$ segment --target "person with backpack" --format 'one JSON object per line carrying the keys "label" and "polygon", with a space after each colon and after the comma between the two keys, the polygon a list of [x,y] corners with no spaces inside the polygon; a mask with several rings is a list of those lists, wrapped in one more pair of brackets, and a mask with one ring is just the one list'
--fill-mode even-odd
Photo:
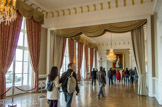
{"label": "person with backpack", "polygon": [[98,99],[100,99],[100,94],[101,94],[103,98],[104,96],[102,88],[105,86],[106,83],[105,74],[103,71],[102,67],[100,67],[100,70],[97,74],[97,76],[99,84],[100,89],[99,90],[98,95]]}
{"label": "person with backpack", "polygon": [[55,66],[53,67],[52,68],[49,75],[47,76],[46,81],[46,85],[45,89],[47,90],[47,97],[49,105],[49,107],[57,107],[59,93],[58,90],[59,92],[58,88],[61,87],[62,84],[59,83],[58,70],[59,69]]}
{"label": "person with backpack", "polygon": [[73,63],[69,63],[68,66],[68,70],[62,74],[62,75],[59,82],[62,83],[62,89],[64,93],[65,97],[66,105],[66,107],[71,107],[72,100],[73,94],[75,91],[75,89],[77,93],[75,94],[78,95],[79,91],[79,87],[78,86],[76,74],[73,70]]}
{"label": "person with backpack", "polygon": [[112,84],[113,84],[113,77],[112,79],[113,75],[113,72],[111,67],[108,72],[109,85]]}

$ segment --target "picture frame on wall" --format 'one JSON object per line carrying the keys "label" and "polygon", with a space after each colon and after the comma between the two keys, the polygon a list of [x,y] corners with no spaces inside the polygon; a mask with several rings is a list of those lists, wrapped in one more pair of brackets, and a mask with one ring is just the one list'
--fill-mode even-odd
{"label": "picture frame on wall", "polygon": [[117,59],[112,62],[112,68],[115,69],[123,70],[124,68],[124,53],[120,52],[121,53],[118,52],[114,54],[116,55],[116,58]]}

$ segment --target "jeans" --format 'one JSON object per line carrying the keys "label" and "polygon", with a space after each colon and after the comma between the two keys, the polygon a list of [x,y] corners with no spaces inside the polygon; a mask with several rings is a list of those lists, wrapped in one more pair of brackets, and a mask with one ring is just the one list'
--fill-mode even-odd
{"label": "jeans", "polygon": [[64,92],[66,104],[66,107],[71,107],[72,100],[73,94],[72,92],[71,94],[67,92]]}
{"label": "jeans", "polygon": [[114,74],[113,77],[114,82],[116,82],[116,76]]}
{"label": "jeans", "polygon": [[109,79],[109,85],[112,84],[113,84],[113,82],[112,77],[108,77]]}
{"label": "jeans", "polygon": [[129,84],[129,77],[125,77],[125,81],[127,85],[127,81]]}
{"label": "jeans", "polygon": [[100,87],[98,94],[99,98],[101,93],[102,96],[105,96],[103,94],[103,90],[102,89],[104,85],[103,83],[99,83],[99,87]]}

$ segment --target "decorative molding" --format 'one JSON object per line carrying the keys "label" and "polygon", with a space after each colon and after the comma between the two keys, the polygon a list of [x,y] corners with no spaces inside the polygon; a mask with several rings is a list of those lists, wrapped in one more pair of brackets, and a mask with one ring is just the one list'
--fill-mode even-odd
{"label": "decorative molding", "polygon": [[[96,11],[100,10],[101,12],[101,10],[110,9],[114,7],[119,8],[119,6],[121,7],[122,5],[119,5],[119,0],[117,0],[113,1],[103,2],[99,3],[86,5],[84,6],[84,5],[77,7],[65,9],[62,9],[48,12],[48,11],[41,8],[41,6],[36,6],[35,4],[31,3],[31,4],[29,3],[30,6],[35,8],[46,15],[46,18],[51,18],[64,16],[68,15],[72,15],[72,12],[70,11],[74,10],[74,14],[78,14],[83,13]],[[153,0],[140,0],[141,5],[142,4],[150,2],[153,2]],[[123,5],[125,8],[129,3],[127,5],[127,1],[129,0],[123,0]],[[132,2],[132,5],[135,5],[135,0],[130,1]],[[28,0],[24,0],[24,2],[31,2]],[[100,9],[97,9],[97,8],[100,4]],[[84,12],[84,8],[86,8],[87,11],[85,11]],[[109,6],[105,8],[106,5]],[[113,5],[110,4],[115,4]],[[61,12],[62,14],[59,13]],[[79,12],[80,11],[82,12]],[[55,15],[56,14],[58,15]]]}
{"label": "decorative molding", "polygon": [[[119,45],[117,46],[122,45],[131,45],[131,41],[115,41],[117,42],[113,42],[112,45],[116,46]],[[111,42],[107,42],[105,43],[96,43],[96,45],[100,47],[101,46],[110,46],[108,45],[112,43]]]}

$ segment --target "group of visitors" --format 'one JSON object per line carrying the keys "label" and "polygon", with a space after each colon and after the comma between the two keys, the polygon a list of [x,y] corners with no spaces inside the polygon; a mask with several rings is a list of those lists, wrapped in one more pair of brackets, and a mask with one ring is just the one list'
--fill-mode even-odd
{"label": "group of visitors", "polygon": [[134,84],[134,80],[136,84],[138,80],[138,74],[137,76],[136,67],[133,71],[132,69],[128,70],[128,68],[125,68],[127,69],[122,71],[110,68],[107,74],[108,74],[109,85],[114,84],[120,84],[120,83],[124,84],[122,83],[129,84],[130,80],[132,85]]}
{"label": "group of visitors", "polygon": [[[69,63],[71,64],[68,64],[68,70],[62,74],[61,78],[59,79],[58,73],[58,69],[56,66],[52,67],[50,73],[47,77],[46,81],[47,99],[48,99],[49,107],[57,107],[59,92],[59,87],[62,87],[62,90],[65,96],[66,106],[67,107],[71,107],[72,99],[73,95],[75,91],[77,92],[76,94],[77,96],[79,92],[79,88],[78,86],[76,73],[73,70],[73,63]],[[136,67],[134,70],[130,69],[129,71],[127,67],[126,70],[120,71],[115,69],[109,68],[111,69],[107,72],[109,83],[109,85],[114,84],[119,84],[125,82],[123,83],[129,84],[129,80],[133,84],[135,80],[135,84],[136,83],[138,79],[138,74],[137,76]],[[101,96],[104,97],[103,90],[103,88],[106,84],[106,73],[105,68],[102,67],[101,66],[99,71],[96,69],[94,67],[91,73],[92,81],[92,86],[95,85],[96,85],[96,79],[98,80],[99,86],[98,98],[99,100]]]}
{"label": "group of visitors", "polygon": [[62,90],[65,96],[66,106],[67,107],[71,107],[72,99],[74,91],[76,90],[76,94],[77,96],[79,92],[79,88],[78,86],[76,73],[73,70],[73,63],[69,63],[71,64],[68,64],[68,70],[62,74],[61,78],[59,80],[58,72],[58,68],[54,66],[51,70],[49,75],[47,76],[46,83],[47,97],[49,105],[49,107],[57,107],[59,92],[58,88],[61,87],[62,87]]}

